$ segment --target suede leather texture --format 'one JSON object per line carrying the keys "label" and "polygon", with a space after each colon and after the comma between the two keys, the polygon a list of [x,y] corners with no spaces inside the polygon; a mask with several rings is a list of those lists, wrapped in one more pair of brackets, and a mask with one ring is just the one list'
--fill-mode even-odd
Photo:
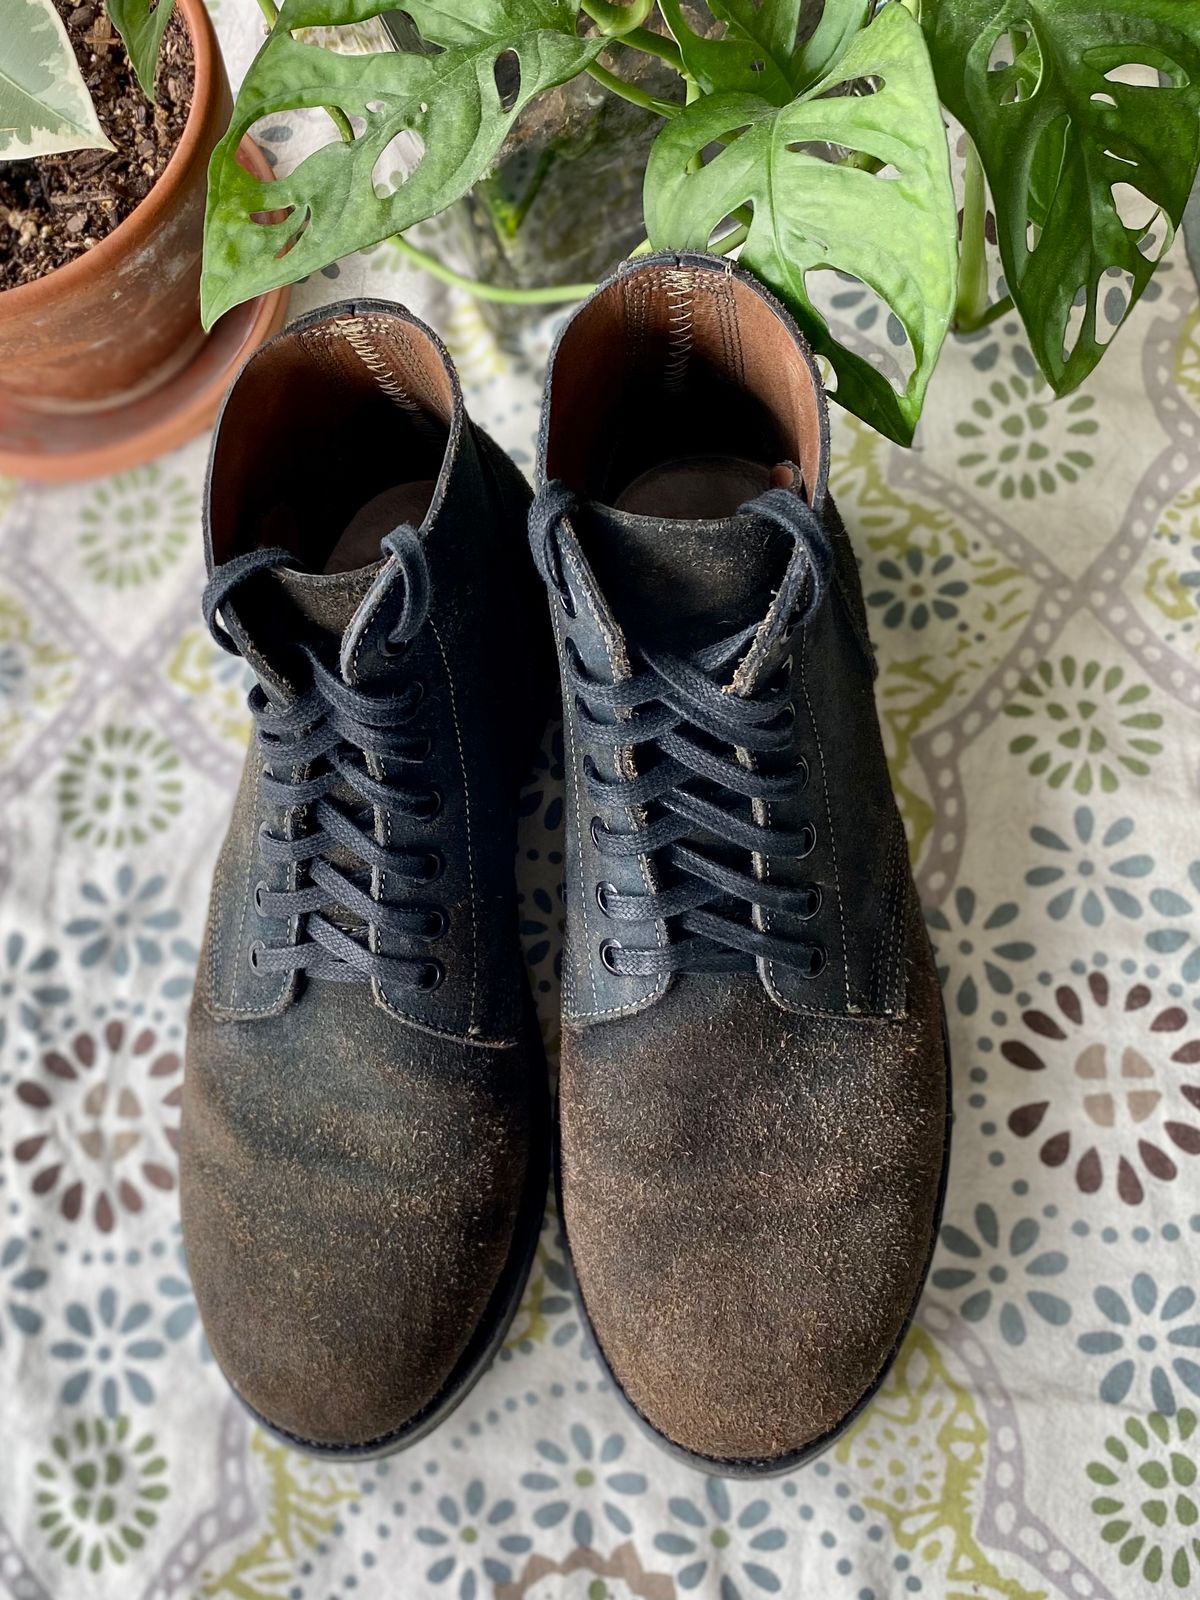
{"label": "suede leather texture", "polygon": [[[759,957],[754,972],[686,972],[656,979],[616,974],[602,961],[606,938],[649,950],[672,937],[666,922],[616,924],[605,916],[600,882],[643,894],[658,878],[655,858],[602,855],[592,837],[581,707],[569,693],[564,707],[567,796],[565,1015],[559,1095],[562,1222],[587,1313],[604,1358],[629,1401],[666,1442],[717,1468],[755,1470],[787,1465],[845,1423],[879,1380],[913,1312],[935,1239],[947,1148],[948,1080],[940,992],[890,784],[873,695],[873,662],[854,552],[827,492],[827,411],[815,367],[794,323],[759,285],[712,257],[650,257],[624,269],[584,308],[594,327],[636,315],[636,376],[623,391],[603,344],[581,349],[568,327],[560,337],[568,415],[556,421],[557,381],[552,367],[542,428],[544,472],[560,457],[577,470],[575,510],[559,519],[550,605],[566,683],[568,658],[605,684],[637,672],[638,646],[691,650],[760,623],[741,660],[730,667],[727,694],[785,682],[794,713],[790,760],[808,775],[800,793],[752,806],[756,822],[783,830],[816,829],[813,848],[793,859],[747,857],[743,871],[821,892],[815,913],[753,910],[758,928],[826,952],[819,972]],[[705,520],[623,516],[588,495],[586,457],[576,442],[589,394],[586,360],[606,361],[613,412],[594,424],[617,459],[627,396],[658,382],[664,407],[688,405],[688,373],[702,361],[692,413],[720,460],[720,434],[703,412],[715,374],[726,386],[730,433],[753,434],[736,416],[739,382],[783,407],[758,413],[766,453],[790,444],[809,469],[802,490],[826,526],[834,568],[821,606],[799,627],[773,609],[786,561],[753,515],[724,513]],[[630,747],[596,762],[603,777],[633,777],[655,758]],[[758,460],[764,477],[800,492],[802,472],[775,453]],[[599,818],[617,833],[648,822],[649,816],[627,812]],[[703,835],[698,848],[720,850],[722,841]]]}
{"label": "suede leather texture", "polygon": [[656,1004],[628,1018],[564,1028],[559,1099],[563,1220],[580,1289],[597,1341],[618,1384],[653,1428],[686,1451],[720,1462],[768,1462],[794,1455],[841,1424],[881,1375],[911,1314],[931,1252],[946,1136],[947,1092],[939,988],[923,927],[913,914],[905,943],[909,1004],[906,1016],[845,1019],[787,1013],[770,1000],[755,974],[682,975]]}
{"label": "suede leather texture", "polygon": [[[441,474],[422,531],[432,595],[427,623],[395,658],[385,648],[402,596],[390,558],[340,576],[291,570],[255,576],[222,611],[248,657],[286,701],[293,666],[287,630],[317,630],[345,680],[398,692],[415,677],[425,686],[414,726],[430,740],[419,781],[437,786],[442,808],[426,822],[376,807],[376,839],[405,848],[437,850],[445,866],[428,888],[391,884],[377,868],[371,879],[374,897],[434,902],[447,910],[446,931],[431,944],[375,929],[382,953],[441,961],[445,980],[427,992],[380,981],[344,983],[251,969],[254,941],[285,947],[302,929],[257,914],[254,888],[295,889],[300,868],[263,862],[258,830],[303,831],[303,807],[281,814],[264,801],[261,752],[252,746],[217,869],[189,1027],[181,1147],[184,1241],[200,1312],[216,1358],[241,1399],[281,1434],[319,1448],[369,1449],[396,1439],[463,1390],[516,1297],[543,1209],[549,1135],[546,1064],[519,948],[514,863],[519,787],[542,730],[548,629],[524,542],[528,490],[516,468],[464,418],[456,379],[440,344],[416,322],[374,304],[331,309],[283,336],[313,383],[309,334],[321,334],[320,359],[333,384],[358,375],[396,387],[388,363],[393,347],[445,365],[444,388],[455,397]],[[407,412],[398,411],[394,472],[403,481]],[[215,473],[208,502],[230,507],[235,491]],[[273,373],[285,376],[289,347],[267,346]],[[352,315],[355,343],[340,343],[328,328]]]}

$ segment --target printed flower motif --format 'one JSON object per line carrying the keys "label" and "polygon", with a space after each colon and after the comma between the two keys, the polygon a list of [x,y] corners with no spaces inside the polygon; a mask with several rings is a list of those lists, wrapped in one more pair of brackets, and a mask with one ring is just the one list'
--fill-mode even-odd
{"label": "printed flower motif", "polygon": [[146,1333],[152,1315],[150,1305],[141,1301],[132,1303],[122,1312],[116,1291],[108,1286],[99,1295],[95,1314],[79,1301],[67,1306],[64,1318],[73,1337],[51,1344],[50,1356],[70,1364],[71,1370],[59,1392],[63,1405],[75,1405],[89,1396],[94,1377],[106,1418],[115,1421],[121,1408],[122,1386],[134,1402],[147,1405],[154,1401],[154,1387],[141,1369],[141,1363],[160,1359],[167,1349],[162,1340]]}
{"label": "printed flower motif", "polygon": [[[578,1492],[585,1501],[593,1502],[599,1492],[600,1508],[606,1520],[622,1535],[631,1535],[634,1526],[625,1511],[608,1496],[643,1494],[648,1482],[642,1473],[621,1468],[618,1464],[626,1446],[623,1436],[612,1432],[596,1447],[590,1430],[580,1422],[571,1427],[567,1446],[540,1439],[535,1448],[546,1468],[522,1475],[521,1486],[541,1496],[548,1496],[533,1513],[533,1522],[542,1529],[559,1526],[572,1510],[571,1502]],[[594,1545],[594,1520],[586,1505],[577,1506],[570,1522],[572,1536],[579,1547]]]}
{"label": "printed flower motif", "polygon": [[1095,1289],[1094,1302],[1109,1326],[1080,1335],[1078,1346],[1085,1354],[1117,1358],[1108,1369],[1100,1383],[1099,1396],[1108,1403],[1121,1404],[1129,1394],[1139,1367],[1150,1361],[1150,1396],[1155,1410],[1169,1417],[1176,1414],[1177,1402],[1170,1374],[1191,1393],[1200,1397],[1200,1366],[1181,1351],[1200,1351],[1200,1320],[1188,1319],[1196,1304],[1195,1290],[1179,1285],[1159,1303],[1159,1287],[1151,1275],[1142,1271],[1132,1279],[1128,1298],[1107,1285]]}
{"label": "printed flower motif", "polygon": [[28,1264],[28,1242],[14,1235],[6,1240],[0,1250],[0,1312],[0,1349],[5,1341],[5,1317],[21,1335],[30,1336],[39,1332],[43,1323],[41,1312],[28,1303],[28,1297],[40,1291],[49,1279],[45,1269]]}
{"label": "printed flower motif", "polygon": [[[1165,642],[1187,650],[1196,650],[1195,637],[1200,630],[1200,483],[1194,482],[1165,508],[1147,551],[1142,592],[1166,624],[1162,636]],[[1200,350],[1194,340],[1192,349]]]}
{"label": "printed flower motif", "polygon": [[526,1555],[532,1548],[532,1540],[517,1530],[515,1503],[506,1497],[488,1503],[488,1495],[481,1480],[475,1478],[468,1483],[460,1498],[446,1492],[436,1503],[436,1519],[416,1529],[416,1538],[438,1553],[424,1573],[430,1583],[437,1585],[454,1581],[458,1600],[482,1600],[481,1577],[493,1586],[512,1582],[514,1568],[501,1557]]}
{"label": "printed flower motif", "polygon": [[1141,1576],[1154,1585],[1166,1578],[1178,1591],[1190,1591],[1194,1562],[1200,1562],[1200,1538],[1196,1533],[1200,1512],[1195,1486],[1197,1477],[1196,1414],[1183,1408],[1172,1419],[1155,1412],[1144,1421],[1136,1417],[1126,1418],[1121,1434],[1108,1436],[1104,1446],[1106,1460],[1089,1462],[1086,1476],[1104,1492],[1090,1502],[1092,1511],[1104,1521],[1099,1534],[1106,1543],[1118,1546],[1118,1558],[1126,1568],[1140,1562]]}
{"label": "printed flower motif", "polygon": [[701,1495],[672,1497],[667,1504],[672,1517],[687,1531],[665,1531],[655,1536],[654,1548],[678,1561],[677,1586],[688,1592],[705,1583],[704,1593],[720,1594],[722,1600],[743,1600],[744,1594],[734,1576],[735,1568],[753,1589],[776,1594],[783,1588],[779,1575],[760,1558],[771,1557],[787,1543],[787,1533],[774,1522],[771,1504],[764,1498],[754,1498],[735,1511],[728,1484],[720,1478],[706,1478]]}
{"label": "printed flower motif", "polygon": [[52,1440],[50,1456],[35,1465],[37,1522],[51,1548],[71,1567],[81,1566],[96,1574],[108,1563],[121,1565],[144,1546],[147,1534],[158,1523],[158,1508],[169,1493],[166,1477],[167,1464],[150,1433],[133,1440],[129,1418],[121,1417],[113,1423],[101,1418],[81,1420]]}
{"label": "printed flower motif", "polygon": [[17,1138],[12,1154],[31,1174],[31,1191],[38,1196],[57,1195],[61,1215],[72,1223],[89,1212],[100,1232],[112,1232],[119,1208],[138,1213],[145,1205],[147,1188],[169,1192],[176,1184],[174,1151],[178,1148],[178,1109],[182,1095],[180,1055],[160,1047],[155,1029],[143,1026],[135,1033],[121,1019],[107,1021],[99,1036],[83,1031],[63,1051],[51,1050],[42,1057],[40,1074],[17,1083],[16,1100],[29,1111],[29,1127]]}
{"label": "printed flower motif", "polygon": [[920,547],[911,546],[904,550],[899,560],[884,558],[878,562],[878,574],[888,585],[869,593],[866,600],[870,606],[883,609],[882,624],[889,628],[907,627],[920,632],[929,624],[932,616],[948,622],[959,615],[959,602],[968,591],[968,584],[960,578],[947,576],[955,568],[955,557],[950,551],[930,558]]}
{"label": "printed flower motif", "polygon": [[171,1307],[163,1322],[163,1330],[168,1340],[175,1342],[188,1338],[194,1331],[198,1333],[199,1354],[202,1361],[211,1361],[212,1355],[200,1319],[182,1245],[177,1243],[174,1250],[175,1267],[158,1278],[156,1288]]}
{"label": "printed flower motif", "polygon": [[182,781],[179,775],[179,759],[169,741],[144,727],[108,725],[95,734],[86,734],[66,756],[57,778],[57,798],[60,820],[73,836],[96,846],[123,848],[146,843],[154,832],[164,832],[182,808]]}
{"label": "printed flower motif", "polygon": [[1174,1181],[1179,1169],[1168,1145],[1188,1157],[1200,1152],[1200,1036],[1183,1037],[1190,1015],[1179,1005],[1156,1006],[1151,988],[1138,982],[1116,997],[1104,972],[1092,971],[1083,985],[1061,984],[1054,992],[1053,1005],[1024,1011],[1021,1019],[1029,1036],[1003,1041],[999,1052],[1012,1066],[1029,1075],[1035,1098],[1017,1107],[1008,1117],[1008,1128],[1020,1139],[1039,1137],[1039,1158],[1051,1169],[1072,1164],[1076,1184],[1082,1193],[1096,1194],[1114,1174],[1118,1196],[1129,1205],[1141,1204],[1146,1190],[1134,1162],[1160,1183]]}
{"label": "printed flower motif", "polygon": [[[1186,984],[1200,983],[1200,941],[1196,923],[1193,919],[1187,925],[1154,929],[1147,936],[1147,946],[1160,955],[1175,955],[1182,952],[1181,977]],[[1167,917],[1195,919],[1197,908],[1190,899],[1171,890],[1157,888],[1149,896],[1152,909]],[[1188,879],[1200,896],[1200,860],[1192,862],[1188,870]]]}
{"label": "printed flower motif", "polygon": [[[976,927],[977,898],[972,890],[960,886],[945,908],[931,909],[926,915],[939,963],[938,972],[943,989],[947,989],[951,974],[961,958],[962,964],[981,962],[983,975],[992,991],[1000,995],[1012,994],[1014,979],[1001,963],[1013,963],[1031,960],[1036,948],[1028,941],[997,938],[1001,930],[1009,927],[1019,914],[1016,902],[999,903]],[[979,996],[975,973],[968,969],[960,979],[954,997],[958,1010],[965,1015],[974,1015],[978,1008]]]}
{"label": "printed flower motif", "polygon": [[59,959],[58,951],[46,946],[38,947],[28,944],[23,933],[13,932],[0,945],[0,1051],[7,1045],[11,1020],[35,1037],[41,1034],[46,1011],[64,1003],[70,997],[67,988],[55,980]]}
{"label": "printed flower motif", "polygon": [[95,914],[77,918],[66,924],[66,934],[85,941],[79,955],[82,966],[108,965],[118,976],[125,976],[137,961],[153,966],[162,962],[164,951],[160,936],[179,926],[180,912],[173,907],[162,907],[158,903],[167,884],[164,876],[156,873],[139,884],[133,867],[124,863],[117,871],[111,891],[89,880],[80,887],[83,898],[97,908]]}
{"label": "printed flower motif", "polygon": [[26,667],[22,654],[15,645],[8,643],[0,643],[0,696],[9,696],[15,694],[26,674]]}
{"label": "printed flower motif", "polygon": [[217,646],[206,628],[200,626],[182,631],[165,667],[166,680],[185,695],[190,712],[203,719],[220,738],[243,751],[253,724],[247,706],[247,695],[254,682],[253,672],[240,657],[233,657]]}
{"label": "printed flower motif", "polygon": [[1000,1333],[1009,1346],[1024,1344],[1028,1330],[1021,1304],[1022,1300],[1041,1320],[1058,1327],[1070,1321],[1071,1309],[1064,1299],[1039,1286],[1043,1280],[1065,1272],[1069,1260],[1062,1251],[1042,1251],[1031,1255],[1040,1235],[1040,1223],[1028,1217],[1016,1222],[1003,1242],[996,1213],[987,1202],[976,1205],[974,1235],[948,1223],[941,1230],[941,1244],[965,1264],[936,1269],[931,1276],[935,1286],[953,1293],[967,1291],[958,1308],[964,1318],[973,1322],[983,1321],[997,1305]]}
{"label": "printed flower motif", "polygon": [[79,670],[78,658],[61,636],[36,619],[19,595],[0,586],[0,759],[4,758],[54,712],[68,696]]}
{"label": "printed flower motif", "polygon": [[1030,869],[1025,876],[1026,883],[1037,889],[1062,885],[1049,899],[1046,910],[1055,921],[1066,918],[1078,901],[1080,913],[1090,928],[1102,926],[1106,913],[1105,904],[1120,917],[1139,918],[1145,910],[1140,899],[1115,879],[1136,880],[1145,877],[1153,868],[1153,858],[1143,853],[1119,853],[1136,828],[1132,818],[1126,817],[1111,823],[1095,841],[1096,819],[1090,807],[1083,804],[1074,813],[1075,842],[1039,825],[1031,828],[1031,840],[1057,857],[1051,863]]}
{"label": "printed flower motif", "polygon": [[989,398],[979,397],[972,404],[973,417],[958,421],[955,432],[969,445],[957,462],[982,489],[996,486],[1002,499],[1034,499],[1040,494],[1054,494],[1064,485],[1075,485],[1080,475],[1095,466],[1095,458],[1080,442],[1098,433],[1099,423],[1089,415],[1096,403],[1092,394],[1078,394],[1056,406],[1055,428],[1050,432],[1052,395],[1028,348],[1019,344],[1012,348],[1012,362],[1017,370],[1006,379],[997,377],[989,386]]}
{"label": "printed flower motif", "polygon": [[1058,789],[1068,784],[1079,795],[1088,795],[1097,787],[1106,794],[1117,791],[1120,781],[1119,769],[1142,778],[1150,773],[1149,759],[1162,753],[1162,742],[1147,735],[1162,728],[1162,715],[1144,705],[1151,691],[1145,683],[1126,683],[1123,669],[1117,664],[1104,669],[1099,661],[1087,661],[1081,669],[1073,656],[1066,656],[1056,665],[1046,660],[1021,681],[1016,696],[1003,709],[1013,719],[1033,720],[1033,727],[1010,740],[1009,751],[1018,756],[1029,755],[1028,771],[1035,776],[1045,776],[1051,788]]}
{"label": "printed flower motif", "polygon": [[122,473],[97,485],[90,504],[80,512],[81,529],[78,540],[84,569],[95,582],[120,590],[140,586],[159,577],[177,561],[188,545],[197,510],[192,492],[183,476],[166,477],[160,464],[154,463]]}

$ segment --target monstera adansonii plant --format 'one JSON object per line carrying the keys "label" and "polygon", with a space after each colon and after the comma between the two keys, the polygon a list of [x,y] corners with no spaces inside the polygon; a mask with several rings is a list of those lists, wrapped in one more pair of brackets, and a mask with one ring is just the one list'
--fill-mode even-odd
{"label": "monstera adansonii plant", "polygon": [[[1099,362],[1112,335],[1112,276],[1123,279],[1123,316],[1136,304],[1181,219],[1200,160],[1200,4],[1195,0],[706,0],[707,6],[650,0],[405,0],[425,50],[350,56],[304,41],[303,30],[364,22],[386,10],[385,0],[283,0],[261,0],[272,27],[241,88],[231,126],[212,162],[202,297],[206,325],[234,304],[406,230],[452,205],[490,168],[516,119],[535,98],[582,72],[663,118],[645,173],[646,248],[740,250],[739,259],[785,301],[831,369],[837,401],[895,441],[910,442],[948,328],[970,331],[1016,307],[1048,383],[1061,395],[1078,385]],[[909,372],[890,372],[838,337],[818,306],[815,274],[831,270],[861,282],[890,309],[909,349]],[[300,107],[326,107],[340,133],[273,184],[254,178],[235,159],[240,139],[265,117]],[[677,95],[650,95],[628,70],[636,52],[649,53],[678,74]],[[376,163],[402,132],[419,157],[401,183],[377,186]],[[962,208],[955,195],[944,107],[966,132]],[[989,304],[988,209],[1003,266],[1003,299]],[[580,193],[580,227],[605,227]]]}

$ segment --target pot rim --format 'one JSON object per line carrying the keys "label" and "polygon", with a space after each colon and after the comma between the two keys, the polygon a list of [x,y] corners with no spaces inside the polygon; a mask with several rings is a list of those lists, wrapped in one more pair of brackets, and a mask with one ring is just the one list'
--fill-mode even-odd
{"label": "pot rim", "polygon": [[183,171],[193,160],[202,137],[209,107],[220,89],[222,60],[215,30],[203,0],[176,0],[176,9],[183,19],[192,43],[194,70],[193,93],[183,131],[169,162],[149,192],[116,228],[87,252],[26,283],[0,290],[0,311],[36,310],[38,301],[56,298],[90,275],[101,274],[125,253],[131,253],[144,235],[152,231]]}

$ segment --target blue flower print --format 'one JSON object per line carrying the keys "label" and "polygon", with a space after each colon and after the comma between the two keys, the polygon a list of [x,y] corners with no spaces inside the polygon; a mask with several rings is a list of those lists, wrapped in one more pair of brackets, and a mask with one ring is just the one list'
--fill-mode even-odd
{"label": "blue flower print", "polygon": [[975,1015],[979,1005],[979,988],[974,967],[980,968],[989,988],[997,995],[1012,994],[1015,981],[1006,966],[1031,960],[1036,952],[1033,944],[1004,934],[1018,916],[1020,907],[1014,902],[1004,902],[976,922],[977,900],[973,890],[960,886],[946,907],[929,910],[926,917],[937,955],[939,978],[948,995],[952,972],[961,972],[952,997],[962,1015]]}
{"label": "blue flower print", "polygon": [[155,966],[164,960],[164,936],[178,926],[181,913],[174,907],[161,905],[166,879],[158,873],[139,883],[133,867],[124,863],[116,872],[113,885],[109,890],[92,881],[83,882],[80,893],[94,910],[66,924],[66,934],[83,941],[79,959],[84,967],[107,966],[120,977],[126,975],[137,962]]}
{"label": "blue flower print", "polygon": [[1029,1217],[1017,1221],[1004,1239],[993,1206],[982,1202],[975,1207],[973,1233],[946,1222],[941,1231],[941,1244],[962,1264],[934,1269],[931,1281],[937,1288],[963,1296],[958,1309],[966,1321],[981,1322],[997,1307],[1000,1333],[1009,1346],[1020,1346],[1029,1334],[1023,1305],[1048,1324],[1060,1327],[1071,1318],[1070,1304],[1044,1287],[1045,1280],[1062,1274],[1069,1262],[1062,1251],[1033,1251],[1040,1234],[1040,1223]]}
{"label": "blue flower print", "polygon": [[[782,1592],[781,1578],[769,1563],[787,1542],[787,1534],[775,1521],[770,1501],[756,1496],[736,1510],[727,1483],[719,1478],[708,1478],[694,1496],[671,1497],[667,1509],[682,1529],[660,1532],[653,1540],[656,1549],[678,1561],[677,1584],[682,1591],[700,1590],[702,1594],[725,1600],[744,1600],[756,1591],[772,1594]],[[741,1588],[735,1572],[750,1586],[748,1590]]]}
{"label": "blue flower print", "polygon": [[153,1312],[146,1302],[134,1302],[122,1311],[116,1290],[107,1286],[99,1295],[94,1313],[81,1302],[70,1303],[64,1316],[72,1336],[50,1346],[51,1357],[69,1364],[71,1369],[59,1393],[62,1403],[73,1406],[84,1399],[95,1385],[99,1390],[105,1416],[114,1421],[120,1413],[123,1388],[135,1403],[152,1404],[155,1392],[141,1365],[162,1358],[166,1348],[162,1340],[147,1333]]}
{"label": "blue flower print", "polygon": [[1200,1321],[1196,1314],[1196,1293],[1190,1286],[1177,1286],[1160,1301],[1158,1284],[1149,1273],[1140,1272],[1132,1279],[1127,1296],[1106,1285],[1095,1290],[1095,1304],[1108,1326],[1082,1334],[1077,1343],[1084,1354],[1112,1359],[1100,1383],[1100,1398],[1111,1404],[1122,1404],[1130,1394],[1139,1371],[1148,1369],[1152,1410],[1170,1417],[1179,1409],[1173,1380],[1200,1398],[1200,1365],[1187,1352],[1200,1352]]}
{"label": "blue flower print", "polygon": [[[424,1574],[431,1585],[451,1584],[459,1600],[481,1600],[497,1586],[513,1582],[513,1566],[501,1557],[526,1555],[532,1547],[531,1539],[517,1531],[514,1502],[509,1497],[490,1501],[481,1479],[472,1479],[460,1497],[446,1492],[436,1501],[436,1517],[416,1530],[416,1539],[436,1554]],[[481,1587],[481,1578],[486,1580],[487,1587]]]}
{"label": "blue flower print", "polygon": [[[1156,929],[1147,934],[1146,944],[1156,953],[1169,956],[1182,955],[1180,976],[1186,984],[1200,983],[1200,931],[1196,922],[1197,903],[1170,889],[1155,889],[1149,895],[1151,906],[1160,915],[1177,919],[1188,919],[1176,925]],[[1188,870],[1188,880],[1200,896],[1200,860],[1192,862]]]}
{"label": "blue flower print", "polygon": [[[626,1537],[634,1531],[631,1519],[611,1496],[641,1495],[647,1489],[646,1476],[620,1465],[626,1442],[619,1433],[610,1433],[597,1447],[589,1429],[580,1422],[571,1427],[567,1447],[545,1440],[538,1441],[536,1449],[543,1465],[521,1477],[522,1486],[545,1498],[533,1513],[533,1522],[542,1529],[557,1526],[571,1513],[571,1532],[577,1546],[592,1546],[595,1540],[591,1507],[599,1496],[599,1511],[617,1532]],[[573,1508],[576,1496],[582,1503]]]}
{"label": "blue flower print", "polygon": [[1141,918],[1144,908],[1141,900],[1123,883],[1144,878],[1153,868],[1153,858],[1143,853],[1124,853],[1124,847],[1135,829],[1134,819],[1126,817],[1113,822],[1096,838],[1096,819],[1089,805],[1077,807],[1073,818],[1075,837],[1073,841],[1039,825],[1030,829],[1033,842],[1053,854],[1051,862],[1028,870],[1024,881],[1034,888],[1055,888],[1046,908],[1051,918],[1063,921],[1077,904],[1084,921],[1091,927],[1100,927],[1105,920],[1106,908],[1125,918]]}
{"label": "blue flower print", "polygon": [[4,1344],[6,1322],[11,1324],[20,1335],[31,1336],[39,1332],[43,1323],[41,1312],[29,1303],[29,1298],[44,1287],[48,1279],[47,1271],[29,1263],[27,1241],[14,1235],[6,1240],[0,1250],[0,1348]]}

